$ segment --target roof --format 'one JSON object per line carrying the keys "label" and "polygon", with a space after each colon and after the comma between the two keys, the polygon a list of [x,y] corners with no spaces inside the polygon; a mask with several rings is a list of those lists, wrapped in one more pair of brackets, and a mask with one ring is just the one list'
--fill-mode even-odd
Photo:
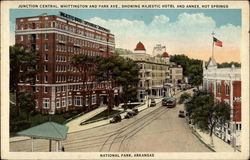
{"label": "roof", "polygon": [[177,99],[170,97],[165,97],[164,96],[163,101],[175,101]]}
{"label": "roof", "polygon": [[145,51],[146,50],[144,46],[140,41],[136,46],[137,47],[133,50],[137,51],[135,50],[141,50]]}
{"label": "roof", "polygon": [[212,57],[210,57],[208,64],[208,66],[213,66],[211,67],[216,66],[217,66],[217,64],[214,58]]}
{"label": "roof", "polygon": [[169,54],[166,52],[165,51],[162,55],[163,58],[165,58],[169,57]]}
{"label": "roof", "polygon": [[66,139],[67,134],[68,130],[68,127],[64,125],[59,124],[54,122],[45,122],[45,123],[38,125],[22,131],[18,132],[17,135],[24,136],[32,137],[34,138],[47,139],[58,140],[62,140]]}

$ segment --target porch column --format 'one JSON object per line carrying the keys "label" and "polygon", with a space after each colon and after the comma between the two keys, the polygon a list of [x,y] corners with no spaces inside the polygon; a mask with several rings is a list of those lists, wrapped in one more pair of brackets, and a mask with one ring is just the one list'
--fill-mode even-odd
{"label": "porch column", "polygon": [[31,152],[34,152],[34,139],[35,138],[31,137]]}

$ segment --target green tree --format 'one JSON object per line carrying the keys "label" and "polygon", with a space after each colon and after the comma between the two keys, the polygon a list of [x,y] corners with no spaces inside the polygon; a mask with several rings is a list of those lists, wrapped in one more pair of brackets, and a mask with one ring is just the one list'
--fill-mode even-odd
{"label": "green tree", "polygon": [[[114,56],[115,57],[111,57],[100,59],[98,63],[97,68],[95,75],[99,81],[111,81],[112,87],[117,86],[122,86],[123,90],[123,98],[125,105],[126,105],[129,100],[128,98],[131,97],[131,90],[135,90],[137,86],[139,79],[138,77],[139,73],[139,69],[136,63],[131,60],[120,57]],[[109,104],[109,109],[111,109],[111,105],[113,104]],[[113,96],[109,96],[110,98]]]}
{"label": "green tree", "polygon": [[9,48],[10,60],[10,92],[14,92],[15,93],[16,101],[16,107],[18,108],[18,112],[20,112],[19,107],[20,109],[20,102],[19,98],[20,92],[18,85],[21,79],[24,83],[28,83],[33,84],[35,83],[35,76],[37,72],[35,67],[39,58],[39,57],[37,54],[30,51],[24,46],[15,44],[14,46],[10,46]]}
{"label": "green tree", "polygon": [[201,65],[191,65],[188,69],[189,75],[188,75],[190,83],[191,84],[194,86],[196,86],[199,91],[199,85],[203,84],[202,83],[202,79],[203,77],[202,73],[202,69]]}
{"label": "green tree", "polygon": [[203,73],[202,66],[202,61],[200,60],[195,59],[191,59],[185,55],[181,54],[183,55],[176,55],[170,56],[170,60],[171,62],[175,62],[177,65],[181,65],[183,69],[183,75],[187,77],[188,77],[189,81],[190,84],[197,87],[199,90],[198,86],[202,84]]}
{"label": "green tree", "polygon": [[192,96],[188,93],[186,92],[182,94],[181,95],[179,101],[180,104],[184,103],[184,102],[189,100],[191,97]]}
{"label": "green tree", "polygon": [[186,109],[189,113],[194,124],[195,124],[204,130],[209,130],[211,139],[211,143],[213,144],[213,140],[212,135],[215,125],[218,124],[222,125],[226,123],[230,118],[230,109],[229,105],[222,101],[223,102],[218,103],[214,103],[214,100],[213,95],[204,93],[199,93],[195,95],[194,96],[190,102],[186,104]]}
{"label": "green tree", "polygon": [[20,103],[21,109],[25,111],[27,120],[29,121],[30,113],[35,110],[36,104],[35,98],[36,98],[34,94],[32,93],[21,93],[19,99],[20,97]]}
{"label": "green tree", "polygon": [[233,65],[236,67],[241,67],[241,64],[237,62],[223,62],[225,63],[218,64],[218,68],[229,68]]}
{"label": "green tree", "polygon": [[[80,54],[81,55],[76,55],[72,57],[71,61],[71,65],[77,68],[77,69],[81,75],[81,78],[83,90],[84,89],[89,85],[87,85],[85,84],[89,81],[93,81],[93,77],[92,76],[93,70],[95,66],[96,61],[95,58],[98,59],[98,57],[91,57],[86,55]],[[82,91],[83,99],[83,104],[86,104],[86,92],[85,90]],[[88,110],[90,110],[91,96],[89,96],[89,99]],[[89,87],[87,89],[88,92],[91,92],[93,88]]]}

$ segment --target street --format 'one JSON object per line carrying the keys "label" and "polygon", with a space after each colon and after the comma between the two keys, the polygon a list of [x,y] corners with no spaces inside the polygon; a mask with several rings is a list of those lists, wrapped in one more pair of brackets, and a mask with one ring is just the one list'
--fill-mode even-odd
{"label": "street", "polygon": [[[141,112],[133,118],[128,119],[124,119],[120,122],[86,130],[68,134],[67,139],[61,143],[64,147],[66,152],[141,152],[209,152],[211,151],[193,135],[187,123],[185,118],[179,118],[178,116],[179,110],[183,110],[183,105],[178,105],[174,108],[169,108],[163,107],[160,102],[156,107],[151,107]],[[10,145],[10,151],[31,151],[31,140],[23,140],[25,141],[11,142]],[[34,151],[48,151],[49,144],[49,140],[35,140],[34,147]],[[52,144],[52,151],[55,151],[55,141]]]}

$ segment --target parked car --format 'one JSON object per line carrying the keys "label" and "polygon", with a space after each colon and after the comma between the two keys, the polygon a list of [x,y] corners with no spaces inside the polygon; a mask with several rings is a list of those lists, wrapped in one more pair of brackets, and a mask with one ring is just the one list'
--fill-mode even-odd
{"label": "parked car", "polygon": [[179,117],[184,118],[185,116],[185,114],[183,110],[180,110],[179,113]]}
{"label": "parked car", "polygon": [[139,112],[137,108],[133,108],[132,111],[135,112],[136,116]]}
{"label": "parked car", "polygon": [[123,117],[127,119],[128,119],[134,116],[135,115],[131,112],[127,112],[127,114]]}
{"label": "parked car", "polygon": [[131,111],[127,112],[127,113],[124,118],[128,119],[138,114],[138,109],[134,109]]}
{"label": "parked car", "polygon": [[156,106],[156,101],[153,99],[151,99],[150,107],[152,107]]}
{"label": "parked car", "polygon": [[121,121],[122,120],[120,115],[118,114],[119,115],[115,115],[110,121],[110,123],[116,123]]}

